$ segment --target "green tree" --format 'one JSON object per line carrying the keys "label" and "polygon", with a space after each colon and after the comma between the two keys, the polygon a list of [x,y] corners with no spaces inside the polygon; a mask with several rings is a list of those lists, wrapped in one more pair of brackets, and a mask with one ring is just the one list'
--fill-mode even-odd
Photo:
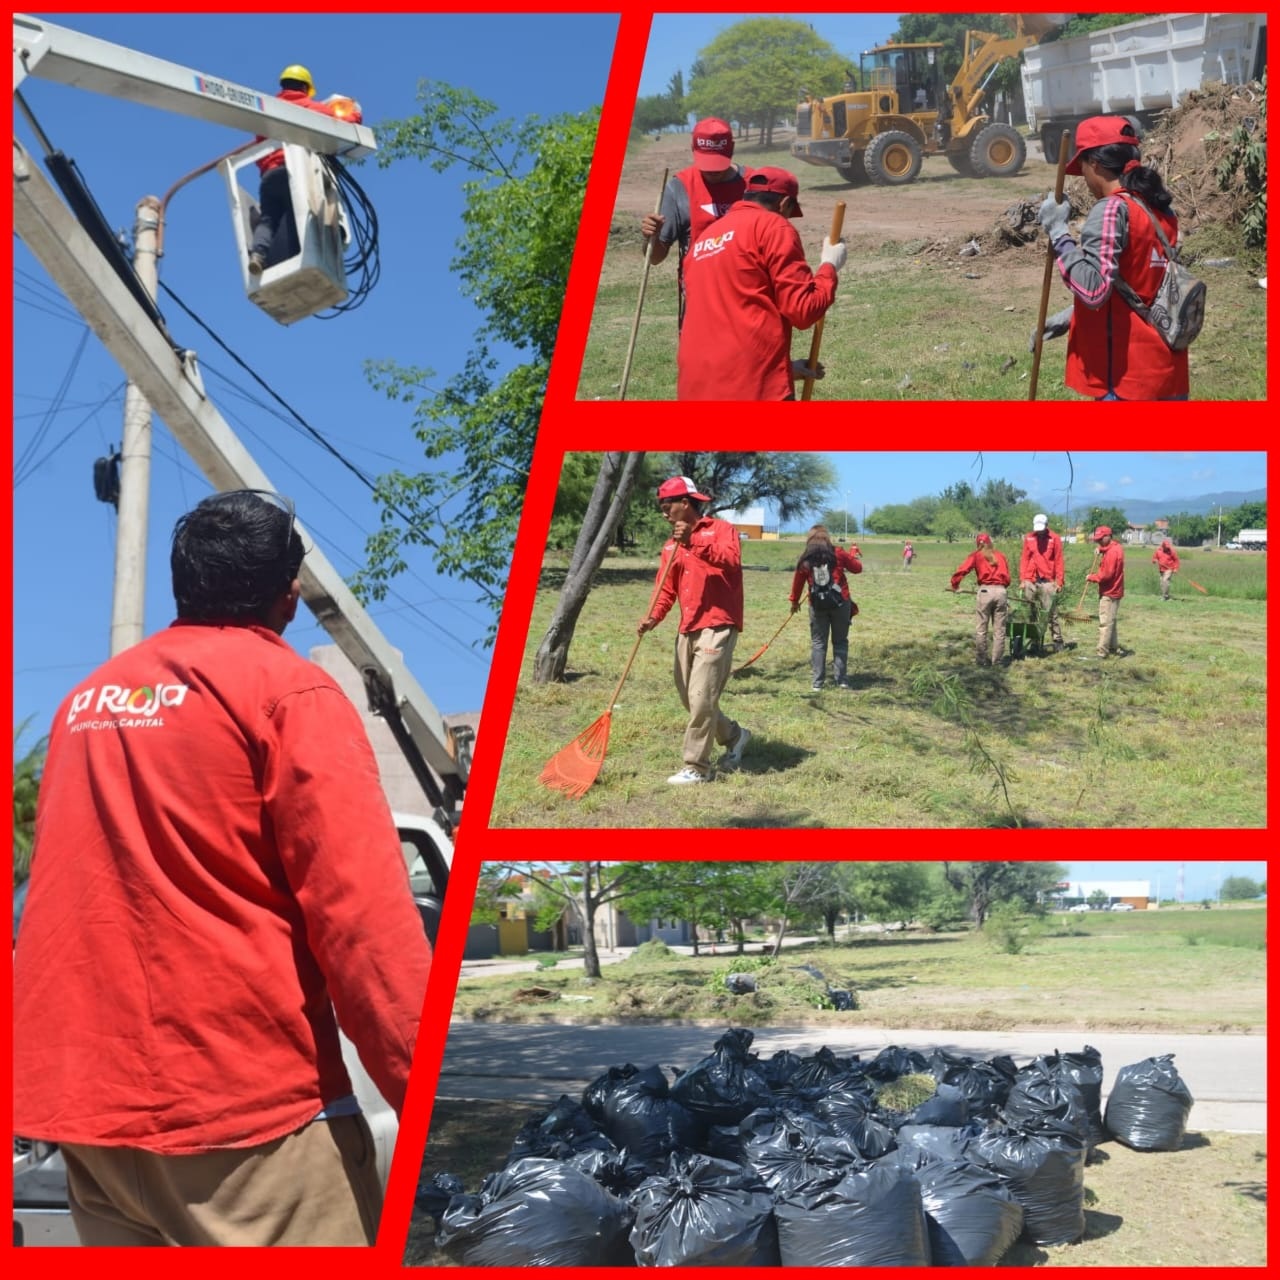
{"label": "green tree", "polygon": [[[744,922],[759,913],[768,901],[763,864],[756,862],[685,861],[637,864],[620,904],[637,923],[656,918],[675,918],[712,931],[728,930],[735,939],[739,953],[744,949]],[[695,955],[700,950],[696,929],[693,944]]]}
{"label": "green tree", "polygon": [[944,501],[938,507],[927,531],[933,536],[942,537],[949,543],[968,537],[974,530],[974,523],[961,507],[953,503]]}
{"label": "green tree", "polygon": [[640,133],[658,133],[670,126],[684,125],[686,114],[683,101],[674,99],[666,93],[644,96],[637,99],[633,121],[633,128]]}
{"label": "green tree", "polygon": [[[670,475],[687,475],[712,499],[707,510],[712,513],[740,511],[754,504],[767,502],[776,507],[780,521],[786,521],[820,508],[837,481],[835,468],[824,456],[814,453],[688,453],[669,453],[662,458]],[[642,499],[651,501],[652,495],[641,495]]]}
{"label": "green tree", "polygon": [[1175,544],[1181,546],[1197,546],[1216,535],[1216,519],[1212,524],[1207,516],[1183,512],[1169,517],[1168,535]]}
{"label": "green tree", "polygon": [[1122,509],[1115,507],[1090,506],[1085,521],[1086,533],[1091,535],[1095,528],[1103,526],[1110,528],[1117,540],[1121,540],[1124,533],[1129,527],[1128,519]]}
{"label": "green tree", "polygon": [[[463,228],[451,266],[483,318],[463,370],[436,387],[434,371],[385,359],[365,366],[371,384],[394,400],[413,405],[413,427],[429,464],[420,473],[391,472],[379,478],[375,497],[381,506],[381,526],[366,545],[367,564],[352,585],[365,600],[384,598],[392,579],[407,568],[404,551],[414,545],[431,547],[437,571],[472,582],[495,615],[487,640],[492,643],[527,479],[598,123],[598,109],[546,118],[502,119],[495,105],[466,90],[424,80],[419,89],[420,113],[378,125],[380,166],[410,158],[425,161],[439,174],[458,166],[465,174]],[[516,352],[523,358],[503,374],[500,369]]]}
{"label": "green tree", "polygon": [[1066,875],[1065,867],[1053,863],[1024,861],[1012,862],[985,861],[981,862],[943,862],[944,873],[950,886],[965,897],[970,920],[980,929],[993,906],[998,903],[1019,904],[1031,911],[1040,911],[1044,899]]}
{"label": "green tree", "polygon": [[32,722],[30,716],[14,729],[13,795],[14,815],[13,848],[13,882],[15,888],[28,877],[34,840],[34,830],[38,790],[48,748],[48,735],[42,737],[18,754],[19,742]]}
{"label": "green tree", "polygon": [[870,920],[881,923],[900,922],[904,925],[917,917],[927,901],[930,889],[928,864],[916,862],[876,862],[853,864],[856,870],[853,893],[856,910]]}
{"label": "green tree", "polygon": [[1263,892],[1259,883],[1250,878],[1242,876],[1230,876],[1223,880],[1220,891],[1220,900],[1225,901],[1242,901],[1255,899]]}
{"label": "green tree", "polygon": [[859,532],[859,526],[853,513],[842,509],[828,508],[822,512],[819,520],[829,531],[833,538],[842,538]]}
{"label": "green tree", "polygon": [[763,146],[772,145],[773,124],[793,112],[801,87],[818,94],[835,93],[842,82],[844,63],[833,47],[803,22],[787,18],[763,17],[742,20],[720,32],[710,44],[700,50],[691,73],[686,99],[688,105],[699,117],[718,116],[745,126],[758,125]]}
{"label": "green tree", "polygon": [[1108,902],[1108,895],[1103,889],[1095,889],[1088,895],[1087,902],[1095,910],[1104,908]]}
{"label": "green tree", "polygon": [[919,523],[918,513],[913,507],[906,504],[889,504],[871,510],[866,526],[878,535],[897,536],[921,536],[928,531],[928,523]]}
{"label": "green tree", "polygon": [[1224,512],[1224,534],[1229,527],[1232,539],[1243,528],[1267,528],[1267,505],[1265,501],[1244,502],[1229,512]]}

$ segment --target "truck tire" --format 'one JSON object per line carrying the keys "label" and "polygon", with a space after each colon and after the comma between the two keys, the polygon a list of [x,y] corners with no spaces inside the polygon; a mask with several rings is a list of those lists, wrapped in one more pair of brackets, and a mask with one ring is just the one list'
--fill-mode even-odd
{"label": "truck tire", "polygon": [[871,140],[864,155],[864,162],[867,173],[873,184],[884,186],[904,185],[915,180],[920,171],[923,157],[919,143],[907,133],[895,129],[879,134]]}
{"label": "truck tire", "polygon": [[1074,132],[1077,121],[1071,120],[1065,124],[1058,123],[1042,125],[1040,136],[1044,158],[1047,163],[1057,165],[1059,149],[1062,144],[1062,134],[1065,128],[1068,134],[1066,145],[1068,149],[1068,159],[1074,152]]}
{"label": "truck tire", "polygon": [[864,163],[864,152],[852,152],[848,164],[837,164],[837,169],[841,177],[851,185],[858,185],[867,184],[868,176]]}
{"label": "truck tire", "polygon": [[966,177],[972,177],[976,176],[967,150],[947,151],[946,156],[952,168],[960,175]]}
{"label": "truck tire", "polygon": [[1004,123],[991,123],[981,129],[973,140],[969,152],[969,156],[975,175],[979,177],[1009,177],[1018,173],[1025,163],[1026,155],[1025,141],[1015,128]]}

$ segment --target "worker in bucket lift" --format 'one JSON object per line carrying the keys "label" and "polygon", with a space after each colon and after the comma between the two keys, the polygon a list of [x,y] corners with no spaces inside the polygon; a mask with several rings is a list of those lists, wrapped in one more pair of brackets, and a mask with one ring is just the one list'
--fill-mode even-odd
{"label": "worker in bucket lift", "polygon": [[[288,174],[283,150],[277,149],[257,161],[260,174],[259,220],[254,228],[249,255],[249,273],[256,277],[266,268],[300,253]],[[279,98],[351,123],[362,123],[360,105],[344,95],[334,95],[325,102],[314,102],[315,89],[313,79],[307,67],[293,63],[281,72]]]}

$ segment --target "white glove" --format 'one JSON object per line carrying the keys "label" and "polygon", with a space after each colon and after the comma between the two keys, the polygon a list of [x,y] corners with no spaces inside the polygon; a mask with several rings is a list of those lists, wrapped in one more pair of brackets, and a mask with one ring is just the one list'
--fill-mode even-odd
{"label": "white glove", "polygon": [[1038,214],[1038,221],[1045,231],[1050,243],[1056,243],[1059,239],[1069,236],[1068,220],[1071,213],[1071,206],[1069,200],[1058,201],[1050,194],[1042,204]]}
{"label": "white glove", "polygon": [[821,262],[832,267],[838,273],[844,267],[847,257],[847,249],[843,238],[834,245],[824,239],[821,255]]}

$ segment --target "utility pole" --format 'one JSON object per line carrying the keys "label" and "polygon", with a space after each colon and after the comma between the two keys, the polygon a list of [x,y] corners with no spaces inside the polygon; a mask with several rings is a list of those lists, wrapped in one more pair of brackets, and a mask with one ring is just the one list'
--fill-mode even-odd
{"label": "utility pole", "polygon": [[[143,639],[152,431],[152,408],[134,382],[129,380],[125,396],[121,456],[116,551],[109,653],[113,656]],[[156,297],[158,276],[156,244],[161,202],[152,195],[140,200],[135,212],[133,264],[139,280],[152,300]]]}
{"label": "utility pole", "polygon": [[844,534],[847,541],[848,535],[849,495],[848,491],[844,491],[845,502],[844,507],[845,523]]}
{"label": "utility pole", "polygon": [[1218,511],[1217,536],[1217,545],[1220,549],[1222,544],[1222,539],[1221,535],[1222,531],[1222,508],[1219,504]]}

